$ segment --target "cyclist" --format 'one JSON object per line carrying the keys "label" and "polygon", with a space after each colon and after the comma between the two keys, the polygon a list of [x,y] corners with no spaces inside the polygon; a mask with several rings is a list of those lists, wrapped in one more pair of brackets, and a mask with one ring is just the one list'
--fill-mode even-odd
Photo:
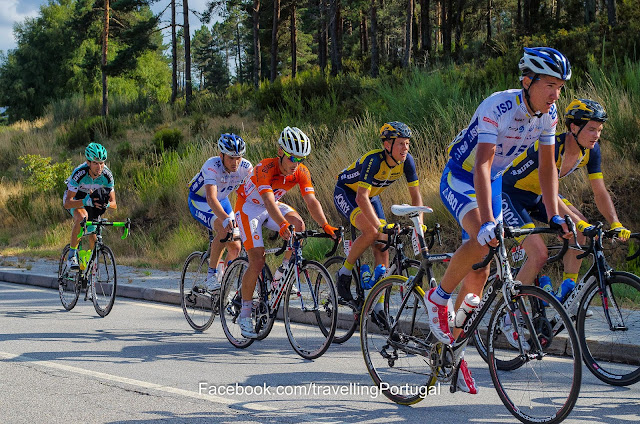
{"label": "cyclist", "polygon": [[[67,186],[63,198],[63,207],[73,216],[73,224],[70,241],[70,248],[67,260],[67,268],[75,270],[79,268],[77,253],[79,242],[78,236],[80,232],[83,219],[93,220],[98,218],[108,209],[117,209],[114,187],[114,180],[112,172],[105,164],[107,157],[107,151],[101,144],[93,142],[85,148],[85,155],[86,161],[74,169],[71,175],[65,182]],[[96,234],[90,234],[89,240],[92,250],[96,240]],[[89,234],[93,230],[90,225]]]}
{"label": "cyclist", "polygon": [[[449,160],[442,174],[440,189],[442,201],[463,229],[463,243],[454,254],[439,286],[430,290],[425,296],[432,332],[439,341],[450,344],[455,340],[448,326],[447,302],[454,290],[464,278],[464,283],[456,300],[456,311],[467,293],[480,294],[488,276],[489,267],[473,271],[472,265],[480,261],[488,251],[487,244],[497,246],[495,235],[496,223],[502,221],[501,200],[502,183],[501,175],[511,162],[538,139],[539,143],[540,166],[539,174],[543,200],[551,217],[550,224],[561,228],[567,238],[567,227],[557,210],[558,180],[553,158],[557,113],[555,103],[565,83],[571,76],[570,63],[563,54],[549,47],[524,48],[524,53],[519,63],[521,88],[494,93],[482,102],[474,114],[468,127],[460,132],[448,148]],[[460,389],[473,394],[477,393],[477,388],[465,361],[462,349],[457,384]],[[458,335],[461,330],[456,328],[453,334]]]}
{"label": "cyclist", "polygon": [[[580,168],[586,168],[598,211],[611,223],[611,229],[618,229],[621,240],[627,240],[631,234],[619,221],[614,204],[604,183],[601,167],[601,154],[599,140],[603,126],[607,119],[607,115],[601,104],[591,99],[575,99],[567,107],[564,114],[567,131],[556,136],[555,147],[555,162],[559,178],[564,178]],[[520,155],[504,173],[502,203],[505,220],[511,226],[529,228],[534,226],[532,218],[546,222],[547,214],[540,198],[541,191],[538,179],[538,145],[537,142]],[[540,235],[530,235],[521,242],[527,254],[527,260],[518,274],[518,279],[524,284],[533,284],[535,277],[545,264],[548,257],[546,245]],[[580,244],[584,242],[583,229],[589,226],[581,212],[566,199],[560,195],[559,207],[574,218],[580,231],[578,238]],[[581,262],[575,255],[566,254],[564,258],[564,269],[563,280],[570,278],[576,282]]]}
{"label": "cyclist", "polygon": [[414,160],[409,151],[411,129],[403,122],[393,121],[384,124],[379,131],[383,148],[370,151],[346,168],[339,174],[334,193],[334,203],[339,213],[353,224],[362,233],[353,242],[347,257],[337,275],[338,294],[342,301],[349,302],[353,300],[350,288],[352,271],[355,263],[369,246],[373,246],[375,265],[383,264],[388,267],[388,251],[384,251],[374,242],[387,239],[387,235],[381,234],[385,228],[393,227],[393,224],[387,224],[379,195],[394,182],[405,175],[413,206],[423,206]]}
{"label": "cyclist", "polygon": [[[287,240],[292,236],[288,226],[293,225],[296,231],[304,231],[305,224],[298,212],[288,205],[279,201],[289,190],[298,185],[304,201],[312,218],[321,226],[325,232],[335,238],[336,227],[329,225],[320,203],[316,198],[309,170],[303,163],[311,152],[310,142],[305,133],[298,128],[286,126],[279,136],[277,157],[264,159],[255,167],[250,177],[238,190],[238,198],[235,209],[236,217],[242,240],[247,251],[249,262],[249,266],[242,279],[242,307],[239,322],[242,336],[248,338],[256,338],[257,334],[251,317],[254,289],[259,275],[265,263],[265,252],[262,234],[262,226],[278,232],[283,239]],[[286,252],[283,264],[276,272],[274,282],[281,276],[281,272],[287,265],[292,252]]]}
{"label": "cyclist", "polygon": [[[216,235],[211,242],[208,275],[205,283],[210,290],[220,290],[220,279],[218,275],[217,265],[221,258],[225,245],[221,240],[227,237],[228,232],[233,232],[236,226],[233,212],[228,196],[239,187],[242,182],[250,175],[253,168],[251,163],[243,157],[246,150],[246,144],[241,137],[232,133],[225,133],[220,136],[217,143],[220,152],[219,156],[210,157],[189,183],[189,191],[188,204],[192,216],[209,230],[215,231]],[[241,248],[240,242],[234,240],[226,243],[227,253],[227,259],[231,260],[237,257]]]}

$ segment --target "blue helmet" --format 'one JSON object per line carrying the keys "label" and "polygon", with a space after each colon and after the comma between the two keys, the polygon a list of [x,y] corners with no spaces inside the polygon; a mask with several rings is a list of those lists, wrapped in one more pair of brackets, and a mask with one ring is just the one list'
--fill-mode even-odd
{"label": "blue helmet", "polygon": [[524,54],[519,63],[519,68],[523,76],[521,78],[530,73],[548,75],[566,81],[571,78],[571,67],[568,59],[561,53],[553,48],[543,47],[525,48],[524,47]]}
{"label": "blue helmet", "polygon": [[85,156],[87,161],[93,161],[104,162],[107,158],[107,150],[101,144],[92,142],[86,147],[85,152]]}
{"label": "blue helmet", "polygon": [[411,129],[405,124],[401,122],[397,121],[392,121],[384,124],[379,131],[380,137],[383,140],[391,139],[395,139],[399,137],[407,138],[411,138],[412,134]]}
{"label": "blue helmet", "polygon": [[240,157],[244,155],[246,150],[246,145],[243,139],[239,136],[232,133],[226,133],[222,134],[218,140],[218,145],[220,152],[233,157]]}

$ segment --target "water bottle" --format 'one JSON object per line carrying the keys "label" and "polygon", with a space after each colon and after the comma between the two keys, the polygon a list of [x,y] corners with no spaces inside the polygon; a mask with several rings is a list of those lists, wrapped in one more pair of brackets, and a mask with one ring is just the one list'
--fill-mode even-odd
{"label": "water bottle", "polygon": [[449,327],[454,327],[455,325],[455,311],[453,302],[452,298],[449,298],[447,303],[447,307],[448,323]]}
{"label": "water bottle", "polygon": [[472,293],[468,293],[465,297],[463,302],[457,312],[455,318],[455,327],[462,328],[467,318],[471,315],[473,311],[480,303],[480,299],[477,295]]}
{"label": "water bottle", "polygon": [[374,284],[378,281],[384,276],[386,272],[386,267],[382,264],[380,264],[376,266],[374,270],[373,283]]}
{"label": "water bottle", "polygon": [[575,282],[572,278],[568,278],[563,281],[561,285],[558,289],[555,295],[559,302],[563,303],[564,301],[575,287]]}
{"label": "water bottle", "polygon": [[[541,288],[548,293],[555,296],[555,293],[553,292],[553,288],[550,277],[545,275],[544,275],[539,278],[539,284],[540,288]],[[545,306],[549,306],[547,302],[542,301],[544,307]]]}
{"label": "water bottle", "polygon": [[275,292],[278,290],[280,281],[281,280],[285,270],[284,269],[283,265],[280,265],[277,269],[273,277],[272,282],[272,291]]}
{"label": "water bottle", "polygon": [[366,290],[372,289],[373,285],[372,278],[370,269],[369,265],[365,264],[363,264],[360,268],[360,279],[361,287]]}
{"label": "water bottle", "polygon": [[79,250],[78,252],[79,264],[79,268],[82,270],[86,269],[86,267],[91,257],[92,251],[90,250]]}

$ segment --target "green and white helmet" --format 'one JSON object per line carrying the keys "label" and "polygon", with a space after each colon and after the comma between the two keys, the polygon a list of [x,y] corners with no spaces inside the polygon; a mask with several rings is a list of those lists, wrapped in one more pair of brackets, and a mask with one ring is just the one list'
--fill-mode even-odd
{"label": "green and white helmet", "polygon": [[97,161],[104,162],[107,158],[107,150],[101,144],[97,143],[90,143],[85,150],[85,156],[87,161]]}

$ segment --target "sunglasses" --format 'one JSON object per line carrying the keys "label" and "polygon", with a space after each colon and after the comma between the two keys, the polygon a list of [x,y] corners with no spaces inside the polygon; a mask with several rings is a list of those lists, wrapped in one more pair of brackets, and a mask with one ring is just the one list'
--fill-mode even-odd
{"label": "sunglasses", "polygon": [[288,153],[283,150],[284,155],[292,162],[295,163],[301,163],[305,161],[306,159],[306,157],[296,157]]}

